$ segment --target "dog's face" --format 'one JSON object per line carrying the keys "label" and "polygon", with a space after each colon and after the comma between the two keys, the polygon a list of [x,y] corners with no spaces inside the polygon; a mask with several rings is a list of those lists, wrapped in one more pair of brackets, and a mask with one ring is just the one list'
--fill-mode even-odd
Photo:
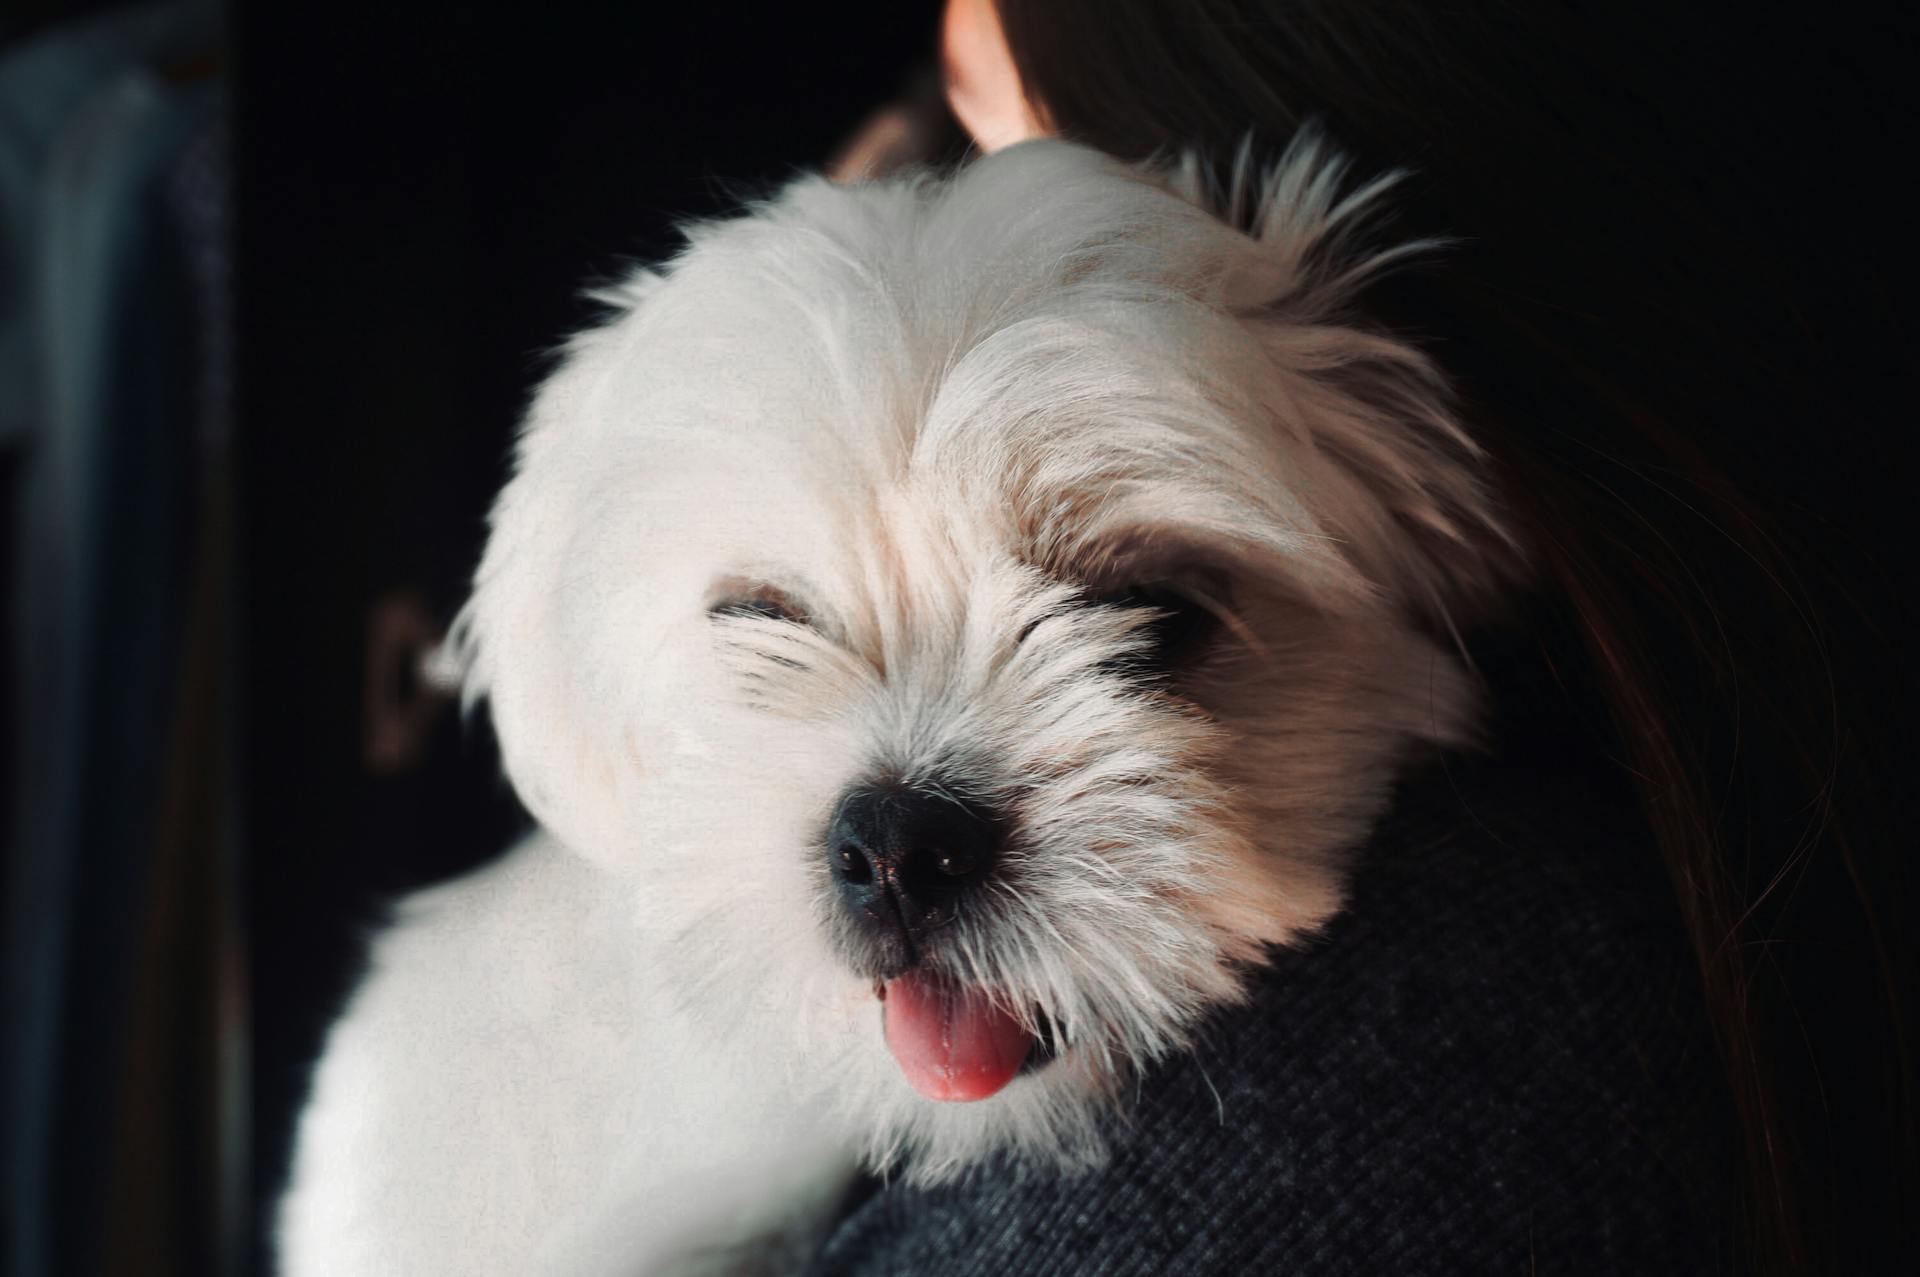
{"label": "dog's face", "polygon": [[681,260],[622,289],[613,321],[575,340],[537,400],[462,630],[473,692],[490,697],[510,772],[534,813],[567,844],[619,872],[678,996],[719,1047],[793,1061],[796,1101],[831,1106],[878,1161],[910,1152],[916,1174],[935,1177],[1003,1145],[1072,1161],[1096,1150],[1099,1101],[1132,1069],[1186,1041],[1209,1008],[1233,999],[1264,946],[1310,931],[1339,905],[1342,856],[1375,816],[1409,746],[1461,738],[1472,700],[1459,663],[1428,631],[1492,589],[1500,538],[1473,461],[1430,368],[1404,345],[1352,325],[1353,285],[1380,262],[1342,249],[1368,194],[1341,203],[1338,167],[1304,144],[1267,183],[1257,236],[1240,234],[1168,182],[1059,142],[1001,152],[954,176],[843,188],[809,180],[741,219],[694,229]]}

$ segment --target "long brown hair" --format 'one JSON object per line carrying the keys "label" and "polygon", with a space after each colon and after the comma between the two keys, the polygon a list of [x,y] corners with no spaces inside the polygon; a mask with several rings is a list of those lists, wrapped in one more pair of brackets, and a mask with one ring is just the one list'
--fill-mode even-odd
{"label": "long brown hair", "polygon": [[1879,178],[1903,141],[1897,40],[1833,16],[1687,14],[1688,6],[1524,0],[997,0],[1003,27],[1032,106],[1055,130],[1131,159],[1195,148],[1223,163],[1248,134],[1269,154],[1314,120],[1366,168],[1412,170],[1402,205],[1409,232],[1449,235],[1458,246],[1440,268],[1401,280],[1380,300],[1389,320],[1422,336],[1455,377],[1541,564],[1542,644],[1568,681],[1594,680],[1612,714],[1607,749],[1633,777],[1683,918],[1746,1149],[1741,1265],[1757,1271],[1857,1271],[1900,1243],[1913,1182],[1913,1116],[1898,987],[1907,963],[1885,914],[1908,904],[1889,764],[1912,687],[1886,633],[1904,599],[1880,562],[1903,493],[1873,451],[1911,429],[1898,370],[1911,359],[1898,307],[1907,235]]}

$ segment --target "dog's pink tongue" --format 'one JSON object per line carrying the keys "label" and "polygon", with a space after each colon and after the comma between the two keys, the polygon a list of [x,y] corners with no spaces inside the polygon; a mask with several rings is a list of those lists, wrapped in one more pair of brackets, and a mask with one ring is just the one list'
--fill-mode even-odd
{"label": "dog's pink tongue", "polygon": [[927,1099],[974,1102],[994,1095],[1014,1078],[1033,1046],[1032,1034],[979,990],[963,988],[916,970],[885,985],[885,1035],[889,1047],[911,1085]]}

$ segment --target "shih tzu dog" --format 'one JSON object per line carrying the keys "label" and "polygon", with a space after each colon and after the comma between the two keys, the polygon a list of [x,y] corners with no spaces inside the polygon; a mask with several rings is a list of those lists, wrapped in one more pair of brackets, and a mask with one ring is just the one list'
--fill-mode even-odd
{"label": "shih tzu dog", "polygon": [[489,701],[512,780],[544,830],[484,871],[402,902],[318,1067],[279,1227],[289,1277],[782,1271],[804,1261],[857,1168],[940,1181],[999,1153],[1070,1173],[1096,1163],[1134,1075],[1182,1047],[1268,950],[1307,935],[1341,906],[1344,860],[1376,819],[1409,752],[1464,741],[1476,698],[1448,627],[1495,595],[1515,559],[1480,459],[1429,360],[1358,313],[1361,286],[1423,244],[1368,245],[1388,178],[1355,186],[1324,145],[1306,137],[1264,176],[1244,164],[1216,184],[1193,164],[1139,170],[1060,141],[1025,143],[957,170],[846,187],[805,179],[739,218],[693,227],[679,259],[604,294],[611,316],[573,341],[534,403],[457,642],[469,696]]}

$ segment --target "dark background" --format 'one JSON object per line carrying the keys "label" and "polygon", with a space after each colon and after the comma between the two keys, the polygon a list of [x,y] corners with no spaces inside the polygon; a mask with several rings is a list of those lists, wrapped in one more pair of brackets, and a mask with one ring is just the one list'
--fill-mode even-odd
{"label": "dark background", "polygon": [[[147,809],[105,810],[69,893],[70,1020],[41,1052],[63,1068],[47,1165],[21,1162],[49,1205],[45,1272],[187,1274],[254,1270],[311,1062],[387,899],[497,855],[524,826],[485,728],[400,678],[391,693],[411,727],[384,758],[369,753],[377,618],[408,618],[423,638],[445,624],[464,596],[519,414],[554,342],[592,316],[581,288],[674,250],[676,221],[721,212],[828,158],[876,105],[899,96],[932,60],[935,0],[721,6],[276,4],[232,4],[222,31],[166,58],[165,79],[222,93],[231,218],[231,447],[174,486],[193,507],[145,588],[155,604],[115,635],[115,655],[162,666],[185,653],[184,726],[101,717],[91,760],[120,767],[156,750],[138,784],[191,795],[176,841],[210,853],[145,858]],[[1889,867],[1912,845],[1904,701],[1873,698],[1905,662],[1912,404],[1912,260],[1908,208],[1880,203],[1821,210],[1820,235],[1782,250],[1801,269],[1838,262],[1875,290],[1804,290],[1797,321],[1851,371],[1802,431],[1782,413],[1756,420],[1746,473],[1777,523],[1844,570],[1820,585],[1880,625],[1884,664],[1850,658],[1835,676],[1868,689],[1847,703],[1885,706],[1852,723],[1889,823],[1862,830]],[[1791,1072],[1795,1102],[1836,1124],[1823,1158],[1860,1166],[1858,1195],[1875,1216],[1904,1209],[1897,1167],[1862,1159],[1899,1078],[1858,972],[1859,916],[1841,868],[1829,864],[1774,893],[1797,910],[1769,943],[1800,956],[1793,1033],[1834,1047],[1842,1068]],[[1916,64],[1878,21],[1853,26],[1845,5],[1829,26],[1848,60],[1778,82],[1781,178],[1803,203],[1812,184],[1884,193],[1879,174],[1910,163],[1908,125],[1814,90],[1855,80],[1886,88]],[[91,0],[30,0],[0,15],[0,52],[130,7]],[[1721,93],[1742,58],[1732,28],[1701,67],[1698,97],[1738,116],[1749,99]],[[156,311],[137,353],[149,364],[208,356]],[[194,562],[216,565],[212,630],[195,630],[168,605],[207,587]],[[0,450],[7,515],[33,454]],[[157,1055],[125,1046],[159,1039],[125,1025],[140,1018],[176,1026]],[[1893,932],[1912,918],[1909,895],[1873,896]],[[118,480],[137,493],[171,460],[154,439],[149,473]],[[156,1085],[125,1083],[150,1058],[167,1064]],[[22,892],[1,901],[15,918],[41,905]],[[87,784],[82,794],[137,794],[138,785]],[[29,797],[0,790],[0,818]],[[137,1111],[156,1095],[168,1118]],[[1911,89],[1878,100],[1907,109]]]}
{"label": "dark background", "polygon": [[253,1185],[264,1208],[284,1174],[290,1122],[321,1034],[346,988],[382,898],[497,854],[523,825],[479,715],[468,729],[441,712],[419,760],[383,775],[362,765],[368,613],[377,600],[411,592],[437,622],[450,618],[479,555],[485,510],[503,479],[512,430],[552,343],[592,315],[579,291],[631,261],[673,252],[677,219],[714,214],[828,157],[872,109],[897,95],[933,52],[937,5],[894,1],[868,4],[430,6],[362,4],[243,5],[235,22],[241,389],[246,679],[246,814],[252,954]]}

